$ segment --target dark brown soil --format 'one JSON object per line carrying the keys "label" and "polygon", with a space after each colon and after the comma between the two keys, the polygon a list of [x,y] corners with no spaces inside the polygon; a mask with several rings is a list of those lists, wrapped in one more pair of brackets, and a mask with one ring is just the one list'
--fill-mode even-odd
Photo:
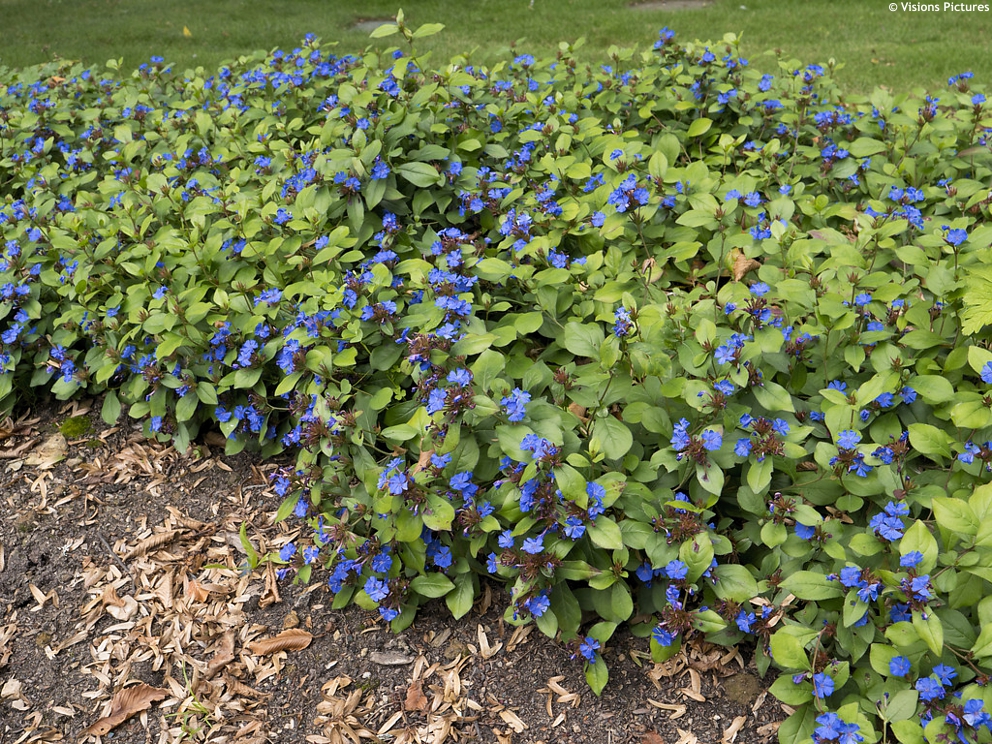
{"label": "dark brown soil", "polygon": [[[424,607],[411,629],[396,637],[372,614],[355,607],[333,612],[322,576],[306,587],[274,582],[271,565],[248,573],[238,531],[243,522],[256,550],[273,550],[292,537],[293,523],[271,524],[278,499],[268,494],[266,472],[274,466],[245,455],[227,459],[203,444],[187,457],[145,439],[128,424],[70,441],[65,459],[47,470],[28,465],[10,453],[29,454],[28,441],[44,442],[73,410],[57,409],[19,427],[0,428],[0,744],[91,740],[82,733],[108,712],[114,694],[141,682],[163,691],[158,702],[112,729],[103,740],[129,743],[204,741],[244,744],[311,742],[576,742],[657,744],[771,741],[785,713],[733,650],[695,647],[663,666],[651,664],[646,641],[621,631],[604,651],[612,678],[601,698],[593,695],[585,684],[582,667],[564,647],[532,628],[517,629],[502,624],[504,589],[493,584],[469,616],[454,622],[442,603]],[[259,654],[254,644],[288,628],[309,633],[313,639],[305,649]],[[224,656],[223,645],[233,639],[233,658]]]}

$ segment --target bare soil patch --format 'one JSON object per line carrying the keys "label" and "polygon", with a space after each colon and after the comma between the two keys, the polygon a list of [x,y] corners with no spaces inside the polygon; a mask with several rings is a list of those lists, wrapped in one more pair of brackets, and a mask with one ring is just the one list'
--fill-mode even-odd
{"label": "bare soil patch", "polygon": [[243,454],[230,459],[202,444],[187,456],[147,439],[127,424],[66,442],[61,462],[49,452],[39,466],[23,461],[53,436],[57,423],[70,415],[92,415],[85,403],[0,424],[0,744],[64,741],[260,743],[427,742],[706,744],[722,741],[755,744],[771,741],[784,714],[738,650],[694,645],[664,665],[652,665],[644,641],[622,631],[605,651],[613,678],[600,699],[585,686],[581,663],[533,627],[514,628],[501,622],[506,590],[491,584],[468,617],[455,622],[441,603],[426,606],[410,629],[395,637],[375,614],[356,608],[332,612],[330,594],[321,577],[307,587],[277,582],[271,564],[250,571],[239,535],[241,524],[258,553],[277,549],[300,533],[299,525],[271,522],[279,498],[271,494],[267,474],[276,466]]}

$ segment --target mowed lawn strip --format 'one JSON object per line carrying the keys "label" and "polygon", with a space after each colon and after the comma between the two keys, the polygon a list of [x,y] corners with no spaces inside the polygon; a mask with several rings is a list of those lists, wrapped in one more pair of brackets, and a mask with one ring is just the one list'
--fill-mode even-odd
{"label": "mowed lawn strip", "polygon": [[181,69],[201,67],[210,75],[221,62],[258,50],[293,49],[308,32],[339,43],[342,52],[359,52],[371,43],[382,49],[397,42],[395,37],[370,42],[368,21],[391,19],[402,6],[411,27],[430,22],[445,23],[445,32],[418,44],[422,51],[432,50],[437,62],[465,53],[471,62],[488,65],[518,52],[552,57],[560,44],[586,38],[585,58],[608,64],[624,64],[610,59],[612,46],[649,48],[663,25],[676,30],[678,40],[720,40],[727,32],[742,36],[741,53],[762,71],[777,72],[777,61],[765,50],[780,49],[784,58],[826,64],[831,58],[845,65],[834,77],[851,92],[867,92],[879,84],[901,92],[918,87],[940,89],[951,75],[972,69],[980,82],[992,74],[992,12],[936,12],[890,11],[887,3],[855,0],[729,0],[631,3],[627,0],[405,0],[369,0],[342,2],[319,0],[213,0],[207,4],[171,0],[0,0],[5,32],[0,52],[0,65],[19,67],[62,58],[100,65],[111,59],[123,59],[124,70],[135,67],[158,54]]}

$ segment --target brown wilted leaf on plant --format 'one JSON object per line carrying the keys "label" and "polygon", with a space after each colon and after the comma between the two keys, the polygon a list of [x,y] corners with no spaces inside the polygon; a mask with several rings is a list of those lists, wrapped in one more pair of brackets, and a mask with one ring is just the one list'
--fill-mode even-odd
{"label": "brown wilted leaf on plant", "polygon": [[170,694],[167,690],[150,686],[144,683],[123,689],[117,692],[111,702],[111,708],[109,714],[101,718],[82,732],[83,736],[104,736],[132,716],[151,707],[152,703],[162,700]]}
{"label": "brown wilted leaf on plant", "polygon": [[735,281],[741,281],[748,272],[761,268],[761,264],[757,261],[748,257],[739,249],[735,248],[731,254],[733,261],[732,270],[732,274]]}

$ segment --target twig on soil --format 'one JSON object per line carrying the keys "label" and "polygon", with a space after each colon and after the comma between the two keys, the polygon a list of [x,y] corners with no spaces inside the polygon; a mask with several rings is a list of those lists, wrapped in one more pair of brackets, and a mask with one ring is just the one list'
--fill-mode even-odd
{"label": "twig on soil", "polygon": [[134,581],[134,578],[129,567],[127,565],[121,558],[112,548],[102,532],[98,531],[95,533],[106,549],[107,551],[125,571],[130,578]]}

